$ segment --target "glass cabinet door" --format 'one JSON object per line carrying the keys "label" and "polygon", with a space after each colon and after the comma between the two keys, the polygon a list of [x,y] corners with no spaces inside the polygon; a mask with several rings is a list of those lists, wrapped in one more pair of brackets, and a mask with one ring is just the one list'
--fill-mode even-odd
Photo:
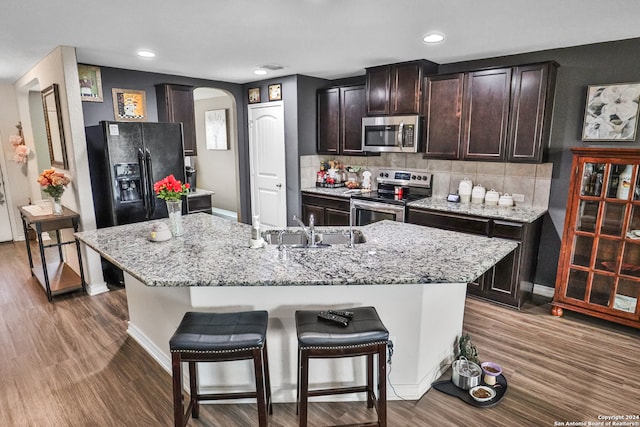
{"label": "glass cabinet door", "polygon": [[640,178],[635,164],[596,162],[585,162],[582,166],[579,198],[573,230],[572,245],[564,297],[576,300],[580,303],[628,313],[636,313],[640,294]]}

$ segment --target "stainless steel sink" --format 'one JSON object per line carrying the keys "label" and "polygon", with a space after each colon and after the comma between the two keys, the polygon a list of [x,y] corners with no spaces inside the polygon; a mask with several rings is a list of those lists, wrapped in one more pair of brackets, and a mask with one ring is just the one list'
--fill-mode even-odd
{"label": "stainless steel sink", "polygon": [[[310,246],[306,234],[301,230],[269,230],[262,233],[262,236],[267,243],[277,245],[280,237],[282,245],[289,247],[303,248],[326,247],[333,245],[345,244],[349,244],[349,236],[348,231],[325,231],[316,233],[316,246]],[[354,244],[364,243],[366,239],[360,230],[354,230]]]}
{"label": "stainless steel sink", "polygon": [[[349,244],[349,234],[346,230],[344,231],[322,232],[318,234],[318,241],[330,245],[345,244]],[[359,244],[367,242],[362,232],[358,230],[354,230],[354,244]]]}

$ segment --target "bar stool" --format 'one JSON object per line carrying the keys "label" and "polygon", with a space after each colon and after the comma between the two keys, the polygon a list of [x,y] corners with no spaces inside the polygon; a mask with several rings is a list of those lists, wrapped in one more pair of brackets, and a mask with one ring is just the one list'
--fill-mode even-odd
{"label": "bar stool", "polygon": [[[345,310],[352,312],[353,316],[346,327],[317,318],[319,311],[296,311],[295,316],[298,344],[298,377],[297,410],[299,414],[299,426],[306,427],[308,415],[308,397],[363,392],[367,392],[367,408],[375,407],[377,411],[377,422],[358,425],[365,425],[386,427],[386,355],[389,333],[381,321],[374,307],[359,307]],[[367,374],[367,385],[324,389],[309,390],[309,360],[319,358],[337,358],[366,356]],[[378,398],[374,390],[374,355],[378,355]]]}
{"label": "bar stool", "polygon": [[[269,314],[265,311],[248,311],[228,313],[187,312],[169,342],[172,359],[173,394],[174,404],[174,418],[175,426],[183,427],[188,423],[189,417],[199,418],[199,401],[246,398],[257,398],[259,427],[267,427],[267,408],[272,414],[270,382],[268,365],[266,335]],[[212,394],[200,394],[198,391],[196,363],[244,360],[253,359],[256,387],[256,392],[239,392]],[[182,385],[182,369],[181,362],[188,362],[190,382],[190,401],[185,415]]]}

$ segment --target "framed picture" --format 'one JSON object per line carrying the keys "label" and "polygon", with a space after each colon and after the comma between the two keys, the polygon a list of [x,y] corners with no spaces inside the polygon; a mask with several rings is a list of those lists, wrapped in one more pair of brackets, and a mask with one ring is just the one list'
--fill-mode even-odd
{"label": "framed picture", "polygon": [[248,91],[248,102],[251,104],[256,103],[260,103],[260,88],[250,88]]}
{"label": "framed picture", "polygon": [[130,121],[143,122],[147,120],[146,111],[146,98],[145,91],[141,90],[123,89],[113,88],[112,91],[114,111],[114,116],[116,121]]}
{"label": "framed picture", "polygon": [[628,83],[624,84],[591,85],[588,88],[582,137],[582,141],[635,141],[638,121],[638,108],[640,93],[640,83]]}
{"label": "framed picture", "polygon": [[268,87],[269,101],[277,101],[282,99],[282,97],[281,84],[279,83],[277,84],[269,85]]}
{"label": "framed picture", "polygon": [[78,64],[78,68],[79,82],[82,101],[103,102],[103,97],[101,76],[100,67]]}
{"label": "framed picture", "polygon": [[208,150],[229,150],[227,135],[226,122],[226,109],[205,111],[206,146]]}

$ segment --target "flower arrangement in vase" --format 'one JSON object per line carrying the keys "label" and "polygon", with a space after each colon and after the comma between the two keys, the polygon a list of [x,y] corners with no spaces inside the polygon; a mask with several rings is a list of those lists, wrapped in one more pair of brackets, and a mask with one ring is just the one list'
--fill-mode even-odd
{"label": "flower arrangement in vase", "polygon": [[53,213],[56,215],[62,215],[61,197],[65,190],[66,186],[70,183],[70,179],[61,172],[57,172],[53,169],[45,169],[39,176],[37,182],[43,187],[42,191],[52,197],[53,201]]}
{"label": "flower arrangement in vase", "polygon": [[183,234],[181,214],[182,216],[182,196],[187,195],[190,187],[188,183],[183,184],[181,181],[176,179],[173,174],[166,177],[154,183],[154,190],[158,198],[166,201],[170,222],[170,227],[171,231],[174,236],[179,236]]}

